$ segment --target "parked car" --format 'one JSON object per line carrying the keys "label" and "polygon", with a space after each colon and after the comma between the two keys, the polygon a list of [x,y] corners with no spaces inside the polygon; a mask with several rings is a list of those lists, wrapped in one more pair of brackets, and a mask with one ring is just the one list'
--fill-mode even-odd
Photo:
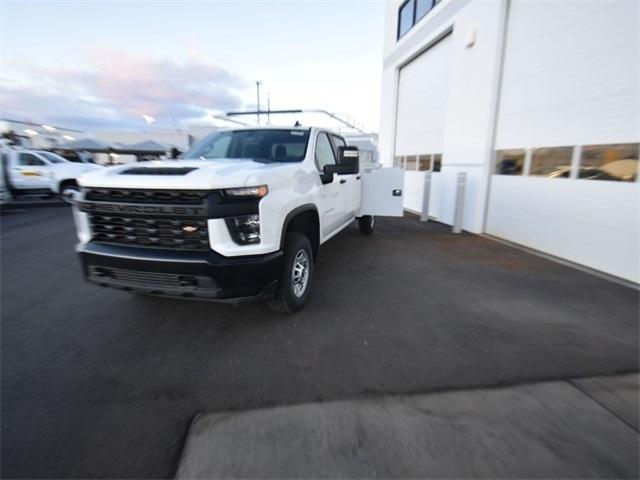
{"label": "parked car", "polygon": [[375,215],[402,216],[403,171],[397,168],[377,168],[371,164],[360,170],[357,147],[349,145],[337,134],[318,128],[254,128],[217,132],[198,142],[184,159],[114,167],[91,173],[80,178],[81,191],[73,208],[80,242],[77,248],[87,280],[98,285],[118,288],[135,293],[236,302],[269,297],[272,309],[281,312],[296,312],[303,307],[309,295],[320,246],[357,219],[361,233],[368,235],[373,232]]}

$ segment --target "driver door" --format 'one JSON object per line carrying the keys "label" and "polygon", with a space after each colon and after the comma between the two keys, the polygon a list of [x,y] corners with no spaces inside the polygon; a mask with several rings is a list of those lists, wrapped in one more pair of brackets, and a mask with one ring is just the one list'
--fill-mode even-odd
{"label": "driver door", "polygon": [[49,164],[39,157],[32,153],[26,152],[17,152],[15,161],[11,167],[11,181],[18,189],[50,189],[49,168]]}

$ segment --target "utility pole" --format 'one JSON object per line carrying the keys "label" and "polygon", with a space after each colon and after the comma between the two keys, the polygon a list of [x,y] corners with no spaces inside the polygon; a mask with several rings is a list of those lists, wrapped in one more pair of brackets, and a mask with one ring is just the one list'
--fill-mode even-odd
{"label": "utility pole", "polygon": [[262,82],[260,81],[256,81],[257,93],[257,121],[258,127],[260,124],[260,86]]}
{"label": "utility pole", "polygon": [[267,124],[270,125],[270,92],[268,92],[267,95]]}

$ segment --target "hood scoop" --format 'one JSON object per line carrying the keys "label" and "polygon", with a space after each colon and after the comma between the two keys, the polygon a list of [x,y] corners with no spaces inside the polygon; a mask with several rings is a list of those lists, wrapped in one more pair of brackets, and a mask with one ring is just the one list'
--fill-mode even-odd
{"label": "hood scoop", "polygon": [[186,175],[188,173],[194,170],[197,170],[197,167],[133,167],[120,172],[121,175],[155,175],[178,176]]}

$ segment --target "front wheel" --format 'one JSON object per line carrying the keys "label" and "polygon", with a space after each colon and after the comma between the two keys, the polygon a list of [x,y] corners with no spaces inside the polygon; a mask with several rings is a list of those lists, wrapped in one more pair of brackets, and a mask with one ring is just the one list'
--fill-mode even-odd
{"label": "front wheel", "polygon": [[358,218],[359,227],[360,231],[363,235],[370,235],[374,232],[375,218],[376,217],[367,215]]}
{"label": "front wheel", "polygon": [[293,313],[302,309],[308,297],[313,276],[313,254],[310,242],[305,235],[291,232],[286,236],[284,251],[284,267],[280,277],[276,293],[269,303],[272,310],[281,313]]}

